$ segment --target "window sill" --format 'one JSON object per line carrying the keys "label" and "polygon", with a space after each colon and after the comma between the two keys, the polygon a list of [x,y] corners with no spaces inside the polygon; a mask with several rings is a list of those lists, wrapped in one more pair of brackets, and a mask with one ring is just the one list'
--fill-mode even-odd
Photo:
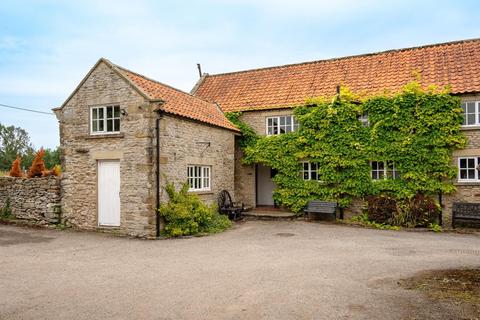
{"label": "window sill", "polygon": [[210,190],[206,191],[208,190],[201,191],[203,190],[197,190],[199,191],[194,190],[190,190],[187,192],[199,195],[213,194],[214,192]]}
{"label": "window sill", "polygon": [[85,139],[97,139],[114,138],[124,138],[124,133],[115,133],[111,134],[92,134],[85,136]]}
{"label": "window sill", "polygon": [[463,131],[479,130],[480,130],[480,125],[473,125],[471,126],[461,126],[460,130]]}
{"label": "window sill", "polygon": [[469,182],[465,181],[455,182],[454,185],[457,186],[480,186],[480,180],[478,181],[467,181]]}

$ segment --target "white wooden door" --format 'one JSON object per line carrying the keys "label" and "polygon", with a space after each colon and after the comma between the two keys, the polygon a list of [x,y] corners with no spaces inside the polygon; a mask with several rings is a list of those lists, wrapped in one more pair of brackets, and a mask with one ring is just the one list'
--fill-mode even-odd
{"label": "white wooden door", "polygon": [[263,205],[274,206],[273,194],[273,190],[275,189],[275,184],[272,180],[272,173],[271,168],[259,164],[257,167],[257,205]]}
{"label": "white wooden door", "polygon": [[120,226],[120,164],[119,160],[98,160],[98,224],[102,226]]}

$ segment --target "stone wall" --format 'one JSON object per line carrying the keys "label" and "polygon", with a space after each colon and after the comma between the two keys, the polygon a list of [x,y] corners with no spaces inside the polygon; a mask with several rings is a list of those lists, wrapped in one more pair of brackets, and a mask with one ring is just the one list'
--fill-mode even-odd
{"label": "stone wall", "polygon": [[9,199],[11,211],[13,216],[18,219],[22,219],[46,224],[49,223],[60,223],[61,213],[60,200],[60,179],[54,176],[50,177],[28,179],[24,178],[0,177],[0,209],[6,205],[7,199]]}
{"label": "stone wall", "polygon": [[160,159],[161,201],[167,201],[168,197],[163,189],[166,183],[166,178],[178,186],[187,181],[187,169],[188,165],[206,165],[211,166],[211,191],[194,192],[206,203],[216,202],[219,192],[225,189],[229,191],[233,199],[235,199],[234,181],[234,143],[235,135],[233,131],[208,125],[195,121],[173,116],[165,115],[160,123]]}
{"label": "stone wall", "polygon": [[[155,112],[152,111],[153,106],[128,83],[105,63],[100,62],[61,110],[57,111],[60,124],[63,175],[62,184],[62,206],[64,217],[69,225],[84,229],[99,229],[137,236],[151,236],[155,234],[155,197],[153,148]],[[120,227],[108,227],[98,226],[97,199],[97,164],[98,160],[120,160]],[[113,105],[118,105],[127,113],[121,118],[120,133],[104,135],[90,135],[89,113],[92,106]]]}

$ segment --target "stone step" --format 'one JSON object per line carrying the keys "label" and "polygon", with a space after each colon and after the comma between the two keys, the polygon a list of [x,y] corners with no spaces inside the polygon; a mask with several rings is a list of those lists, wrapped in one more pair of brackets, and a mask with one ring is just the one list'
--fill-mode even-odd
{"label": "stone step", "polygon": [[292,212],[286,211],[264,210],[252,210],[250,211],[246,211],[242,213],[243,216],[248,217],[262,219],[292,219],[298,217]]}

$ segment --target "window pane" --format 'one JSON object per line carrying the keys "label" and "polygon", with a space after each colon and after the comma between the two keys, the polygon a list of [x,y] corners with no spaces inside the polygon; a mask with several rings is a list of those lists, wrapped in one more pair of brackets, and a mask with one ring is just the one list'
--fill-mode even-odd
{"label": "window pane", "polygon": [[469,169],[468,172],[468,179],[475,179],[475,169]]}
{"label": "window pane", "polygon": [[377,163],[378,170],[384,170],[385,166],[384,168],[384,162],[380,162],[382,161],[378,162]]}
{"label": "window pane", "polygon": [[277,126],[278,124],[278,118],[271,118],[272,120],[272,124],[273,126]]}
{"label": "window pane", "polygon": [[286,133],[286,131],[284,126],[281,126],[280,129],[280,134],[282,134]]}
{"label": "window pane", "polygon": [[285,119],[286,121],[285,117],[281,117],[279,118],[280,122],[280,125],[285,125]]}
{"label": "window pane", "polygon": [[93,120],[92,127],[92,131],[94,132],[98,131],[98,122],[97,120]]}
{"label": "window pane", "polygon": [[378,179],[383,179],[384,177],[384,172],[383,171],[379,171],[378,174]]}
{"label": "window pane", "polygon": [[115,119],[114,122],[114,131],[120,131],[120,119]]}
{"label": "window pane", "polygon": [[467,105],[467,113],[475,113],[475,102],[468,102]]}
{"label": "window pane", "polygon": [[104,109],[102,108],[98,108],[98,117],[99,119],[103,119],[104,117]]}
{"label": "window pane", "polygon": [[107,118],[112,118],[113,116],[113,107],[106,107],[107,113]]}
{"label": "window pane", "polygon": [[474,168],[475,166],[475,159],[473,158],[469,158],[468,161],[468,168]]}
{"label": "window pane", "polygon": [[98,112],[96,108],[93,108],[92,111],[92,119],[98,119]]}
{"label": "window pane", "polygon": [[98,131],[104,131],[104,120],[98,120]]}
{"label": "window pane", "polygon": [[311,179],[313,180],[317,180],[317,172],[316,171],[312,171],[311,174]]}
{"label": "window pane", "polygon": [[378,171],[372,171],[372,179],[377,180],[378,180],[379,176],[378,178]]}
{"label": "window pane", "polygon": [[471,125],[475,124],[475,114],[468,114],[467,117],[467,123],[465,124]]}
{"label": "window pane", "polygon": [[376,161],[372,161],[371,164],[372,170],[377,170],[378,169],[378,165]]}
{"label": "window pane", "polygon": [[272,118],[268,118],[267,121],[267,125],[271,127],[273,124],[273,119]]}
{"label": "window pane", "polygon": [[273,128],[272,127],[268,127],[267,135],[272,135],[273,133]]}
{"label": "window pane", "polygon": [[465,159],[460,159],[460,167],[462,168],[466,168],[467,162],[467,160]]}
{"label": "window pane", "polygon": [[107,121],[107,132],[112,132],[113,130],[113,120],[109,119]]}
{"label": "window pane", "polygon": [[114,117],[118,118],[119,116],[120,118],[120,108],[119,106],[115,106],[114,109]]}
{"label": "window pane", "polygon": [[289,116],[285,118],[285,121],[287,125],[291,125],[292,123],[292,118],[293,117]]}
{"label": "window pane", "polygon": [[460,170],[460,178],[463,179],[467,179],[467,170]]}
{"label": "window pane", "polygon": [[309,180],[308,170],[307,172],[306,170],[303,174],[303,179],[305,180]]}

